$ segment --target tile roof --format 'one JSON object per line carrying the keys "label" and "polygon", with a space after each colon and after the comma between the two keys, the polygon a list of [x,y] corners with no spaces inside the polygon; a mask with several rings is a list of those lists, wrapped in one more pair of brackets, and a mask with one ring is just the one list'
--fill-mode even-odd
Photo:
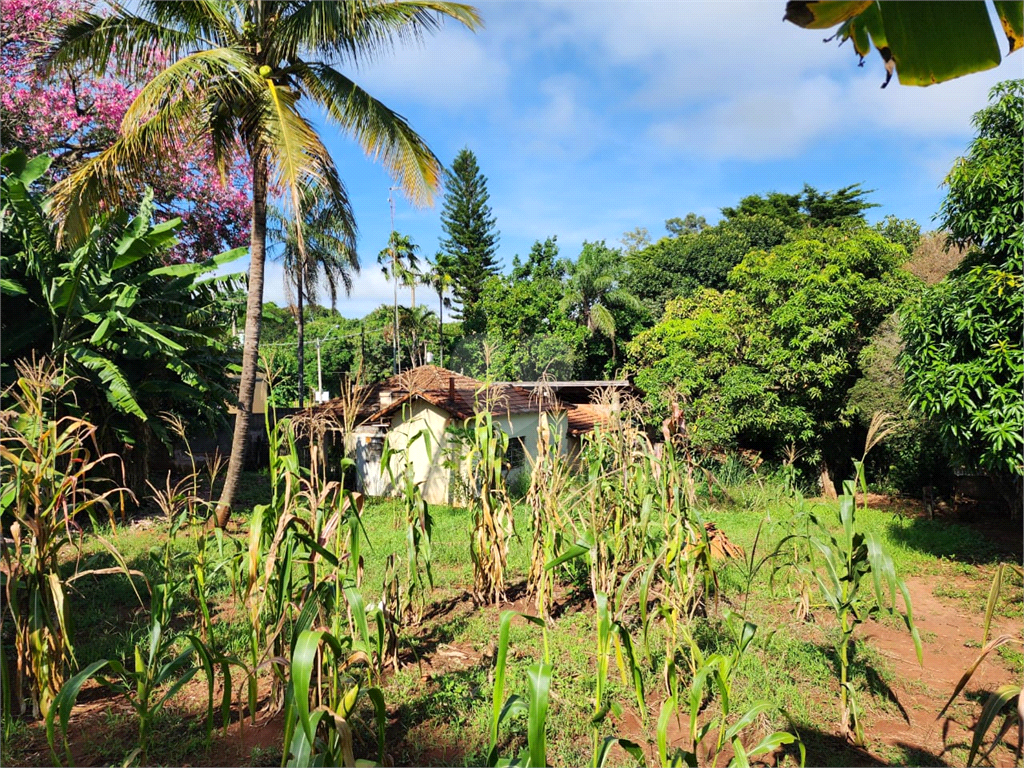
{"label": "tile roof", "polygon": [[597,404],[575,404],[567,409],[567,426],[569,434],[575,436],[593,430],[596,425],[606,423],[610,415],[610,406]]}
{"label": "tile roof", "polygon": [[[491,414],[498,415],[536,412],[541,408],[546,411],[561,411],[565,408],[558,400],[550,395],[536,393],[520,387],[506,384],[488,385],[470,377],[433,365],[424,365],[409,370],[367,388],[365,402],[359,413],[358,422],[374,422],[390,415],[405,403],[418,397],[460,419],[470,419],[478,409],[489,406]],[[325,405],[326,410],[336,411],[344,407],[336,398]]]}

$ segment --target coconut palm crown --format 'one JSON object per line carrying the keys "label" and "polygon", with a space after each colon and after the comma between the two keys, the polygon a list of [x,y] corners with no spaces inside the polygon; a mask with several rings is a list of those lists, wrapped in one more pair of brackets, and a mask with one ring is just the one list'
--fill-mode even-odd
{"label": "coconut palm crown", "polygon": [[[45,59],[50,67],[83,67],[100,77],[113,70],[147,81],[124,116],[119,137],[111,146],[70,173],[54,190],[55,208],[63,214],[62,236],[74,240],[83,236],[90,209],[127,206],[134,195],[133,179],[177,140],[208,141],[221,174],[240,148],[249,159],[253,185],[249,281],[238,410],[229,466],[217,513],[218,525],[226,524],[243,464],[256,375],[263,291],[268,193],[279,189],[296,222],[301,222],[301,190],[316,185],[343,199],[344,192],[337,168],[306,112],[318,108],[330,123],[356,139],[368,155],[383,163],[414,204],[430,203],[443,169],[431,150],[402,117],[371,96],[337,67],[358,65],[389,50],[394,43],[418,38],[451,18],[474,30],[481,22],[471,6],[437,0],[347,0],[343,2],[236,0],[140,0],[135,11],[114,2],[111,15],[81,14],[64,29]],[[297,248],[305,251],[301,227],[296,227]]]}

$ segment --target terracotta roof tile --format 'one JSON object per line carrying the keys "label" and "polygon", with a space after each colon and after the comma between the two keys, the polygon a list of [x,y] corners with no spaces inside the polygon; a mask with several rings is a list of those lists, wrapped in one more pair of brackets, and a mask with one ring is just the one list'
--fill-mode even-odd
{"label": "terracotta roof tile", "polygon": [[608,405],[588,404],[575,404],[567,410],[567,426],[569,434],[575,436],[593,430],[595,426],[608,422],[610,414],[610,409]]}
{"label": "terracotta roof tile", "polygon": [[[415,397],[419,397],[461,419],[470,419],[479,408],[489,405],[492,414],[497,415],[535,412],[540,408],[546,411],[559,411],[565,408],[557,399],[549,395],[542,395],[517,386],[502,384],[488,386],[473,378],[433,365],[423,365],[370,386],[366,393],[365,403],[360,410],[358,422],[376,421],[389,415]],[[335,411],[343,407],[337,398],[324,405],[325,409]]]}

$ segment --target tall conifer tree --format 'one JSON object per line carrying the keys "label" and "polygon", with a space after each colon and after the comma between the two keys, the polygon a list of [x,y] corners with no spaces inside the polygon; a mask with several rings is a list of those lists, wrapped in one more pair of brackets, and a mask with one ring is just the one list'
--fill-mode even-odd
{"label": "tall conifer tree", "polygon": [[499,271],[496,255],[499,233],[495,228],[496,218],[491,215],[486,177],[481,173],[474,153],[465,147],[457,155],[445,180],[445,193],[442,217],[442,227],[445,234],[440,243],[442,251],[454,259],[454,293],[460,304],[464,331],[468,333],[483,333],[486,328],[486,318],[482,312],[481,298],[484,282]]}

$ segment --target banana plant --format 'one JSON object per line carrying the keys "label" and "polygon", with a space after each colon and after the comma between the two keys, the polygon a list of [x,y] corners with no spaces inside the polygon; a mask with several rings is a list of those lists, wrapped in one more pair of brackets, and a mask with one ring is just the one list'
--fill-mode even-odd
{"label": "banana plant", "polygon": [[[176,244],[180,218],[154,224],[152,191],[145,193],[134,216],[122,210],[95,213],[83,239],[74,244],[59,241],[53,203],[35,188],[51,162],[44,156],[30,160],[18,149],[0,158],[3,167],[0,265],[5,322],[0,354],[4,360],[30,359],[33,354],[48,354],[80,379],[76,387],[77,405],[83,416],[102,427],[96,438],[105,450],[143,443],[154,435],[169,446],[169,436],[157,414],[174,404],[212,424],[223,418],[221,403],[234,399],[226,373],[232,361],[224,299],[240,282],[240,276],[216,276],[215,270],[241,257],[247,249],[233,249],[203,263],[165,264],[167,253]],[[131,490],[142,495],[147,477],[146,452],[139,450],[128,469]]]}

